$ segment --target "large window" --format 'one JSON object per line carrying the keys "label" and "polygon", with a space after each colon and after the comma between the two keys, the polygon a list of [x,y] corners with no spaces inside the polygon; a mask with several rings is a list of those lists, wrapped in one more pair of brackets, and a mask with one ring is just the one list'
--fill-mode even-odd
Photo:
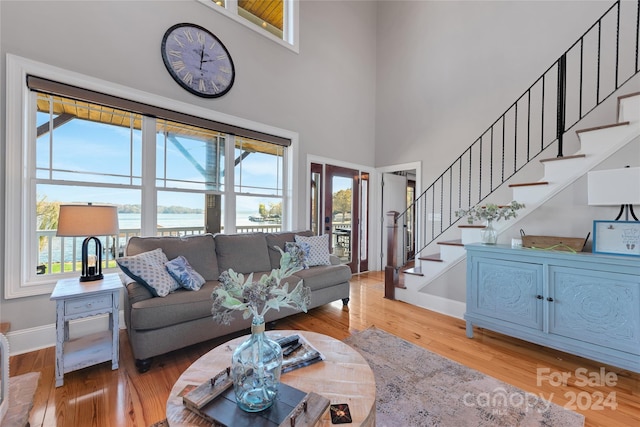
{"label": "large window", "polygon": [[[207,197],[222,201],[224,189],[224,164],[225,136],[219,132],[67,98],[36,92],[36,215],[38,250],[36,271],[38,275],[55,275],[78,270],[79,247],[82,238],[62,238],[56,236],[57,216],[60,204],[78,203],[113,204],[118,206],[120,232],[118,236],[101,236],[105,250],[104,268],[115,267],[114,259],[121,254],[128,238],[134,235],[146,234],[169,235],[183,235],[222,231],[222,203],[212,204],[214,212],[208,213]],[[155,158],[155,176],[141,173],[146,157]],[[143,191],[150,193],[152,202],[143,203]]]}
{"label": "large window", "polygon": [[[103,269],[116,268],[115,259],[122,254],[128,238],[135,235],[182,235],[223,232],[276,231],[293,224],[287,217],[286,185],[291,168],[287,164],[290,136],[266,134],[248,127],[227,124],[144,104],[142,108],[154,108],[153,115],[135,110],[136,102],[70,85],[27,76],[25,69],[15,66],[13,57],[9,57],[8,102],[24,105],[24,114],[8,114],[7,140],[18,142],[7,146],[7,172],[5,271],[5,297],[10,298],[50,292],[55,281],[62,277],[78,275],[80,252],[83,237],[57,237],[56,233],[59,205],[73,203],[109,204],[118,206],[120,232],[113,236],[97,236],[104,246]],[[115,100],[133,108],[115,108],[111,102],[100,103],[96,99]],[[42,89],[48,87],[68,93],[54,93]],[[79,98],[85,91],[91,100]]]}
{"label": "large window", "polygon": [[199,0],[200,2],[248,27],[281,44],[297,52],[298,48],[298,0]]}

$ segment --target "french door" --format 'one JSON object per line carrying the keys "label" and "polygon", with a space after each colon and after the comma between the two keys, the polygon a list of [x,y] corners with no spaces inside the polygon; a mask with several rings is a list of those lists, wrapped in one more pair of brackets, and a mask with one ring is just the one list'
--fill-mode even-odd
{"label": "french door", "polygon": [[311,167],[311,228],[317,235],[328,234],[330,243],[330,251],[336,256],[355,273],[368,270],[368,234],[367,230],[368,218],[368,193],[369,175],[353,169],[330,165],[324,165],[313,163]]}

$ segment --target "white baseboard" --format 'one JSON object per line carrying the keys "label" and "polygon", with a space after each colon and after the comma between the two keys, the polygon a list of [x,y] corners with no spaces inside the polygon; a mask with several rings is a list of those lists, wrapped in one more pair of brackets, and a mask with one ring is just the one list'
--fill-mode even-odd
{"label": "white baseboard", "polygon": [[456,318],[462,319],[466,310],[466,304],[467,303],[449,299],[439,296],[420,292],[416,292],[400,289],[395,289],[396,299],[414,305],[436,312]]}
{"label": "white baseboard", "polygon": [[[56,345],[56,325],[53,323],[47,325],[10,332],[6,334],[10,347],[10,355],[12,356],[38,350],[44,348],[51,347]],[[108,315],[103,315],[71,321],[69,325],[70,339],[105,330],[108,328]],[[120,310],[119,315],[119,325],[120,329],[125,329],[124,312]]]}
{"label": "white baseboard", "polygon": [[456,318],[463,319],[464,314],[466,310],[466,303],[437,296],[433,295],[429,295],[428,301],[424,301],[423,307],[430,310]]}

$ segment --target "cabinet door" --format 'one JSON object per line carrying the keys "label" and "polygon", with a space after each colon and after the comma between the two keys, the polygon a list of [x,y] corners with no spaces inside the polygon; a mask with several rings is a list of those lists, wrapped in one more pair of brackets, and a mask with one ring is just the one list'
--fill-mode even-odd
{"label": "cabinet door", "polygon": [[550,266],[550,295],[554,300],[549,305],[550,323],[548,332],[572,338],[606,347],[610,347],[640,355],[640,277],[634,275]]}
{"label": "cabinet door", "polygon": [[471,285],[467,303],[467,311],[531,328],[542,329],[542,299],[536,298],[542,295],[542,266],[538,264],[532,264],[499,260],[488,258],[474,257]]}

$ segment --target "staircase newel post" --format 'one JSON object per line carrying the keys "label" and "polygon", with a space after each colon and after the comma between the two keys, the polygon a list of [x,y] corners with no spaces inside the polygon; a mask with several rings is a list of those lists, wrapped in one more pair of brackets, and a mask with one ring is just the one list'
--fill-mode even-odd
{"label": "staircase newel post", "polygon": [[386,228],[387,226],[387,264],[385,268],[385,291],[384,298],[395,300],[395,289],[398,284],[398,271],[394,265],[395,255],[398,249],[397,244],[398,228],[397,219],[399,215],[399,212],[393,211],[388,211],[387,214]]}

